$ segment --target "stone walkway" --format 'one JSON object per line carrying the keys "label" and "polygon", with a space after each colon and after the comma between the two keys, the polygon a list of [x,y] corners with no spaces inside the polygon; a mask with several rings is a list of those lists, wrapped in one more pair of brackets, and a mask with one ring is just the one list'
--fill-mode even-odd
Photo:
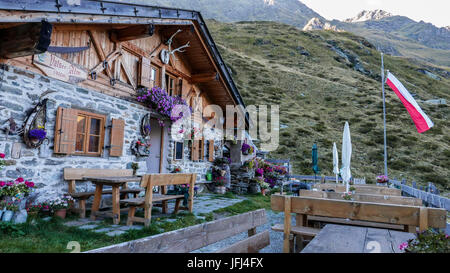
{"label": "stone walkway", "polygon": [[[270,245],[260,250],[260,253],[281,253],[283,248],[283,232],[276,232],[271,229],[272,226],[284,222],[284,213],[276,213],[270,210],[266,210],[267,224],[257,227],[257,233],[262,232],[269,229],[270,241]],[[211,253],[237,242],[248,238],[247,232],[244,232],[234,236],[210,245],[192,252],[193,253]],[[292,220],[292,224],[295,225],[295,218],[293,215]]]}
{"label": "stone walkway", "polygon": [[[117,236],[125,233],[130,230],[139,230],[145,227],[141,224],[136,223],[132,226],[106,224],[104,220],[99,218],[98,220],[93,221],[88,218],[71,221],[65,223],[66,226],[78,227],[79,229],[90,230],[99,233],[103,233],[109,236]],[[223,197],[213,194],[202,194],[194,198],[194,205],[193,214],[200,219],[206,219],[202,214],[207,214],[221,208],[227,207],[245,200],[245,197],[236,196],[236,198],[229,198]],[[156,208],[159,212],[152,212],[152,222],[157,220],[160,225],[166,222],[173,222],[183,215],[181,214],[174,219],[172,214],[161,214],[161,208]],[[168,202],[168,206],[169,212],[174,210],[175,203],[173,200]]]}

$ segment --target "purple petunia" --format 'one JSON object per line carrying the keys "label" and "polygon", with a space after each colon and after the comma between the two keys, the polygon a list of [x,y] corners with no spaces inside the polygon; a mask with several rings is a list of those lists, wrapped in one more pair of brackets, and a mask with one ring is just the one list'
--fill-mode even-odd
{"label": "purple petunia", "polygon": [[33,129],[28,132],[29,139],[30,138],[35,139],[42,140],[46,138],[46,131],[42,129]]}
{"label": "purple petunia", "polygon": [[146,91],[148,92],[136,98],[138,101],[147,103],[153,109],[164,116],[169,117],[173,122],[183,117],[183,114],[181,113],[177,116],[172,116],[172,111],[176,105],[181,105],[188,106],[185,100],[178,96],[171,96],[164,90],[159,87],[155,87]]}

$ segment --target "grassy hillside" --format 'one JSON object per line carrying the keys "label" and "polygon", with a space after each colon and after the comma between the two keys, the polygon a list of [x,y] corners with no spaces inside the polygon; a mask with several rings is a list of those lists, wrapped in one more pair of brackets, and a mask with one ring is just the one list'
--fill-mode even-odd
{"label": "grassy hillside", "polygon": [[[339,33],[327,31],[303,32],[292,26],[271,22],[244,22],[231,24],[208,21],[209,28],[226,62],[229,67],[247,105],[254,104],[280,104],[280,123],[284,125],[280,131],[280,147],[270,155],[274,158],[289,158],[294,161],[294,173],[311,174],[311,146],[317,142],[319,149],[319,164],[324,175],[332,175],[332,145],[334,141],[341,147],[344,122],[349,121],[353,144],[352,171],[353,177],[365,177],[370,180],[383,172],[383,140],[382,105],[380,75],[380,55],[371,44],[362,38],[349,33]],[[387,105],[388,163],[390,176],[423,182],[433,181],[444,190],[449,190],[448,179],[450,172],[450,134],[449,107],[445,105],[429,105],[420,101],[439,98],[449,101],[450,80],[446,70],[436,70],[441,80],[433,79],[419,72],[422,66],[399,57],[385,56],[385,67],[396,75],[416,98],[423,109],[435,123],[435,127],[423,134],[419,134],[407,112],[395,94],[387,87]]]}

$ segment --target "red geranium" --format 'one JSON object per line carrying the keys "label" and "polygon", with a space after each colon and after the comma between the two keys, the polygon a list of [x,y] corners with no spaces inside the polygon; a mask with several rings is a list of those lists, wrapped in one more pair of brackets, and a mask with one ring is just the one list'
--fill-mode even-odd
{"label": "red geranium", "polygon": [[0,153],[0,158],[3,158],[1,159],[5,158],[6,155],[2,153]]}
{"label": "red geranium", "polygon": [[16,181],[20,183],[24,182],[24,179],[21,177],[17,178]]}

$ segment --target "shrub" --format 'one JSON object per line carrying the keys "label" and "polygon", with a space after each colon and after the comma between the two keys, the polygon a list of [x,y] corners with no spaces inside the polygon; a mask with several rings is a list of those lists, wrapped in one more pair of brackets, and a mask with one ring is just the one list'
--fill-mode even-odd
{"label": "shrub", "polygon": [[416,253],[450,253],[450,240],[449,236],[442,232],[435,232],[431,229],[417,234],[417,239],[411,239],[404,243],[399,246],[400,250],[404,250],[405,252]]}

